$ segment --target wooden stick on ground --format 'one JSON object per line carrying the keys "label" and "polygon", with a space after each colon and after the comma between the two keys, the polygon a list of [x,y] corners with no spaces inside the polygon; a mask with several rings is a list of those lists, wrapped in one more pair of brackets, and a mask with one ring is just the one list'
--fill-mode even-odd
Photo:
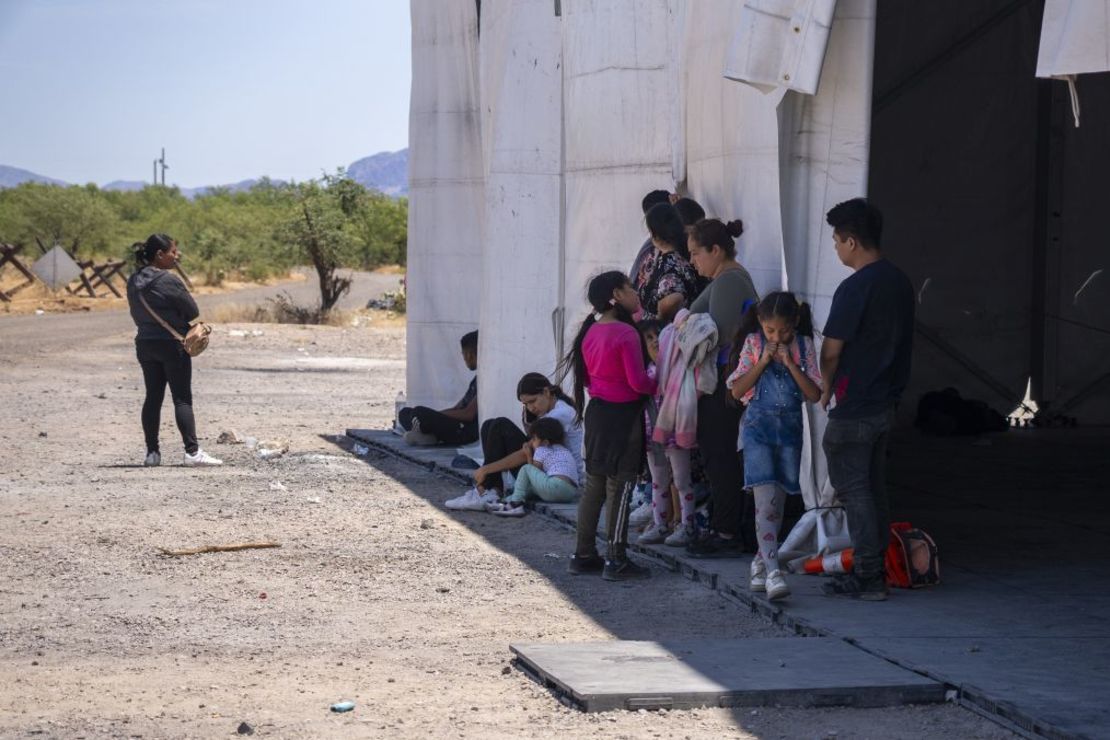
{"label": "wooden stick on ground", "polygon": [[250,549],[277,548],[282,546],[277,542],[249,542],[226,545],[211,545],[195,548],[176,550],[171,550],[164,548],[158,548],[163,555],[172,556],[178,556],[199,554],[203,553],[235,551]]}

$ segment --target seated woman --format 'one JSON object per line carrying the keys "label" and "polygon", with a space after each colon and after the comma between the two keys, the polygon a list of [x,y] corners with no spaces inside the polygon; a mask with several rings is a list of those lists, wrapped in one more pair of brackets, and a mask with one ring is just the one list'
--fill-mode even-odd
{"label": "seated woman", "polygon": [[[427,446],[439,444],[461,445],[473,443],[478,437],[478,403],[477,380],[475,375],[461,400],[452,408],[437,411],[428,407],[402,408],[398,413],[398,423],[406,432],[403,438],[408,444],[416,446]],[[471,331],[460,339],[462,359],[469,371],[477,370],[478,356],[478,331]]]}
{"label": "seated woman", "polygon": [[572,452],[565,446],[566,434],[562,424],[554,418],[545,417],[538,419],[530,425],[530,439],[521,447],[527,462],[519,470],[512,493],[501,502],[487,507],[490,512],[500,516],[517,517],[525,515],[524,505],[527,500],[535,498],[550,503],[572,503],[578,496],[579,474],[578,463]]}
{"label": "seated woman", "polygon": [[[510,419],[500,417],[485,421],[480,428],[484,465],[473,471],[475,486],[460,497],[446,501],[447,508],[457,510],[485,510],[488,504],[496,504],[502,496],[505,487],[502,473],[510,472],[515,476],[528,460],[523,448],[529,437]],[[517,396],[523,406],[522,425],[527,429],[539,418],[552,418],[563,426],[565,437],[564,445],[574,457],[579,473],[579,481],[584,477],[584,465],[582,459],[583,435],[581,424],[577,422],[575,406],[565,392],[542,374],[533,372],[524,375],[518,383]]]}

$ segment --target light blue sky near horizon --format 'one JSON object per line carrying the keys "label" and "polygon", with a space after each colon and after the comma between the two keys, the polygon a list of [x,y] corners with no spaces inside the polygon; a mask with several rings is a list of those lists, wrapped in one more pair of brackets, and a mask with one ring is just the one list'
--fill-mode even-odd
{"label": "light blue sky near horizon", "polygon": [[231,183],[258,176],[304,180],[375,153],[406,148],[411,68],[409,2],[401,0],[0,0],[0,162],[73,183],[152,179],[152,162],[166,147],[166,182],[186,187]]}

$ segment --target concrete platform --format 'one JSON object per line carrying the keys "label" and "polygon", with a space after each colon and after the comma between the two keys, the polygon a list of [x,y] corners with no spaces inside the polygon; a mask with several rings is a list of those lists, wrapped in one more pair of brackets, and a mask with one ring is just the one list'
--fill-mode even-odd
{"label": "concrete platform", "polygon": [[665,643],[634,641],[510,645],[519,665],[567,701],[587,712],[621,709],[679,709],[699,707],[783,706],[802,707],[840,706],[873,707],[944,701],[946,686],[858,650],[838,639],[769,639],[707,640]]}
{"label": "concrete platform", "polygon": [[[1028,735],[1050,737],[1110,737],[1110,562],[1110,504],[1107,447],[1110,431],[1079,430],[1080,434],[1041,432],[1003,434],[986,445],[969,440],[896,440],[891,449],[892,507],[896,517],[908,519],[932,534],[940,547],[943,584],[933,590],[895,591],[887,602],[869,603],[823,597],[817,576],[788,576],[793,595],[786,601],[773,604],[747,590],[748,558],[729,560],[692,560],[680,549],[657,546],[631,548],[657,565],[695,580],[798,634],[835,638],[956,689],[961,703]],[[364,433],[351,429],[348,434],[379,450],[411,460],[464,484],[471,479],[465,474],[435,462],[429,450],[409,447],[389,432]],[[538,504],[535,511],[574,527],[577,506]],[[1083,465],[1094,465],[1096,490],[1080,490],[1093,479],[1077,474]],[[944,467],[928,461],[945,459]]]}

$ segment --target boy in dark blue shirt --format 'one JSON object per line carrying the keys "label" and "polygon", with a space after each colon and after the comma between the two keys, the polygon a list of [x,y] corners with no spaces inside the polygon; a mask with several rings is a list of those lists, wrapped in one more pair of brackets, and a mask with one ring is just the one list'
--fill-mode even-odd
{"label": "boy in dark blue shirt", "polygon": [[827,215],[839,259],[855,273],[843,281],[834,295],[820,352],[824,391],[821,403],[827,409],[833,400],[823,441],[831,482],[845,507],[853,546],[853,572],[823,586],[826,594],[881,601],[887,597],[884,572],[884,555],[889,539],[889,501],[885,485],[886,447],[894,410],[909,380],[914,322],[914,290],[908,277],[883,257],[880,247],[882,213],[864,199],[858,198],[836,205]]}
{"label": "boy in dark blue shirt", "polygon": [[[471,444],[479,439],[477,379],[475,375],[461,400],[453,408],[436,410],[427,407],[403,408],[398,412],[398,423],[406,432],[403,438],[409,444],[416,446],[426,446],[439,444],[460,445]],[[460,339],[462,358],[468,370],[476,371],[478,362],[478,331],[471,331]]]}

